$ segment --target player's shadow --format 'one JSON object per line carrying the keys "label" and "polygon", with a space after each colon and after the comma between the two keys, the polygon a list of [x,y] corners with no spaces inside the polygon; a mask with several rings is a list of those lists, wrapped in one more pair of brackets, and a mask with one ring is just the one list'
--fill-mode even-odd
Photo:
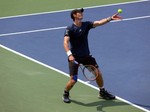
{"label": "player's shadow", "polygon": [[72,104],[73,103],[83,106],[90,107],[92,106],[97,108],[97,112],[106,112],[102,109],[106,107],[116,106],[127,105],[126,103],[122,102],[118,102],[114,100],[106,100],[93,102],[87,103],[79,102],[81,101],[72,100]]}

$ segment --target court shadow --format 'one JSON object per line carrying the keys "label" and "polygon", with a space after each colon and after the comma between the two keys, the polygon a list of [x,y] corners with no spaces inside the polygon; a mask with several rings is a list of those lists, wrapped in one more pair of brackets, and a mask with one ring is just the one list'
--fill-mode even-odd
{"label": "court shadow", "polygon": [[119,102],[116,100],[106,100],[93,102],[87,103],[79,102],[81,101],[72,100],[72,104],[73,103],[83,106],[90,107],[96,107],[97,108],[97,112],[105,112],[103,109],[103,108],[113,106],[118,106],[127,105],[127,104],[123,102]]}

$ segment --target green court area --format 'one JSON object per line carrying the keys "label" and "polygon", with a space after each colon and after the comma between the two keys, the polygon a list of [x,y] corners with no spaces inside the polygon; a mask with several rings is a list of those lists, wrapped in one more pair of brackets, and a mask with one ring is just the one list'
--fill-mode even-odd
{"label": "green court area", "polygon": [[46,67],[28,59],[18,55],[5,49],[1,47],[0,48],[0,112],[143,112],[143,111],[132,106],[128,104],[118,100],[106,101],[108,100],[99,99],[97,98],[98,92],[98,90],[92,88],[80,82],[78,82],[71,92],[71,95],[72,103],[70,104],[63,103],[62,98],[63,91],[66,81],[67,83],[68,77],[47,67]]}
{"label": "green court area", "polygon": [[80,7],[88,7],[101,5],[117,3],[132,1],[135,1],[133,0],[101,0],[81,0],[62,0],[59,1],[55,0],[0,0],[0,17],[10,16],[26,14],[36,13],[45,12],[55,11],[59,10],[63,10],[75,8]]}

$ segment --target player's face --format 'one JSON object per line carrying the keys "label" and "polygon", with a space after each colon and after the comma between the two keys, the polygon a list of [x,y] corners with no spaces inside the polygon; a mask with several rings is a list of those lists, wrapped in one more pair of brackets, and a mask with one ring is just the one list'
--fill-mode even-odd
{"label": "player's face", "polygon": [[77,14],[76,12],[75,18],[79,20],[82,20],[83,18],[83,13],[82,12],[78,12]]}

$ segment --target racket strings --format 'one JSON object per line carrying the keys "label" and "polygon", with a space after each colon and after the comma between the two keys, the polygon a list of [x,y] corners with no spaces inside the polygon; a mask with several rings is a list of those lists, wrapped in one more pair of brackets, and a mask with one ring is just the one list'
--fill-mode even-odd
{"label": "racket strings", "polygon": [[93,67],[89,66],[85,68],[89,69],[87,70],[90,72],[95,76],[96,76],[96,73],[97,69]]}
{"label": "racket strings", "polygon": [[92,66],[86,65],[88,66],[84,66],[84,73],[85,77],[89,80],[95,80],[98,74],[97,73],[97,68],[96,68],[93,66]]}

